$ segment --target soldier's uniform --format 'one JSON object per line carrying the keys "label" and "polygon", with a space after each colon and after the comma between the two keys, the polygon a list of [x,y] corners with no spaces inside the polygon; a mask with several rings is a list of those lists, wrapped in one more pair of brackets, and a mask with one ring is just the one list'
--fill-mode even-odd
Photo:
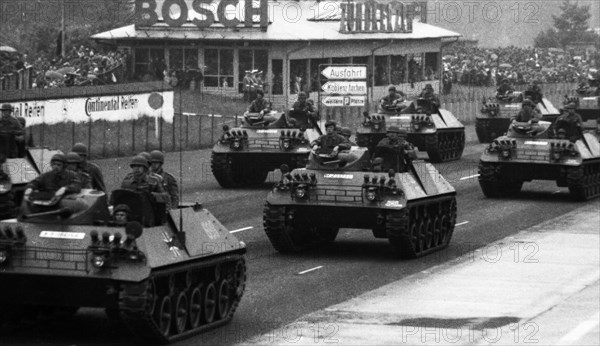
{"label": "soldier's uniform", "polygon": [[263,98],[257,98],[252,101],[252,102],[248,108],[248,112],[253,113],[258,113],[262,111],[266,113],[270,111],[270,102],[266,100]]}
{"label": "soldier's uniform", "polygon": [[[141,191],[153,194],[156,198],[158,202],[168,202],[170,198],[164,190],[162,185],[159,180],[154,177],[147,174],[142,175],[142,177],[138,179],[134,173],[129,173],[124,179],[121,185],[121,188],[126,189],[137,191]],[[158,193],[159,197],[156,197]]]}
{"label": "soldier's uniform", "polygon": [[384,110],[394,110],[398,109],[397,104],[397,100],[401,100],[407,96],[402,92],[398,92],[395,87],[396,86],[390,85],[388,88],[388,92],[390,91],[394,91],[394,93],[393,94],[389,94],[380,99],[380,108]]}
{"label": "soldier's uniform", "polygon": [[394,138],[386,137],[380,140],[376,147],[381,147],[390,149],[395,151],[401,156],[400,161],[400,171],[402,172],[406,171],[407,160],[412,159],[416,159],[416,153],[413,151],[415,150],[413,145],[405,139],[407,134],[405,130],[400,130],[397,126],[392,126],[386,131],[389,133],[396,133],[400,136],[398,138]]}
{"label": "soldier's uniform", "polygon": [[497,88],[497,96],[502,96],[506,94],[510,91],[514,91],[513,90],[512,86],[508,83],[508,80],[504,79],[506,80],[503,80],[501,85]]}
{"label": "soldier's uniform", "polygon": [[[581,116],[577,113],[568,111],[567,113],[564,113],[559,116],[556,121],[556,126],[557,130],[562,129],[565,131],[565,136],[572,141],[576,141],[578,139],[582,137],[582,129],[583,121]],[[567,110],[575,110],[576,106],[574,103],[570,103],[563,107]]]}
{"label": "soldier's uniform", "polygon": [[[300,93],[304,95],[303,100],[299,94],[299,100],[295,102],[290,110],[290,118],[296,119],[296,127],[311,127],[311,120],[313,116],[314,118],[315,113],[315,109],[313,104],[306,99],[306,94],[303,92]],[[298,112],[299,113],[304,113],[304,116],[299,116]]]}
{"label": "soldier's uniform", "polygon": [[323,154],[330,154],[336,146],[341,150],[345,150],[350,149],[351,145],[346,138],[334,132],[332,134],[326,134],[322,135],[311,143],[311,147],[317,145],[321,148],[320,151]]}
{"label": "soldier's uniform", "polygon": [[531,106],[528,108],[523,108],[515,115],[511,116],[511,121],[523,122],[527,122],[531,120],[536,121],[540,119],[541,115],[539,111],[534,107],[534,103],[530,100],[526,99],[522,104],[522,106]]}
{"label": "soldier's uniform", "polygon": [[88,152],[87,146],[82,143],[77,143],[73,146],[72,151],[78,153],[81,157],[85,157],[84,162],[80,164],[81,171],[89,175],[91,188],[105,192],[106,192],[106,186],[104,182],[102,173],[100,168],[95,164],[88,161],[87,162]]}
{"label": "soldier's uniform", "polygon": [[65,194],[78,193],[81,191],[81,181],[76,173],[65,169],[61,172],[49,171],[39,176],[28,184],[27,188],[40,191],[55,192],[61,188],[66,187]]}
{"label": "soldier's uniform", "polygon": [[177,181],[173,175],[165,171],[161,167],[161,169],[154,172],[162,177],[162,181],[163,189],[169,194],[170,198],[170,208],[176,208],[179,204],[179,196],[178,198],[179,193]]}
{"label": "soldier's uniform", "polygon": [[16,118],[11,115],[13,110],[12,105],[8,104],[3,104],[0,109],[2,111],[2,115],[0,118],[0,133],[5,133],[12,134],[16,136],[24,136],[24,130],[20,122]]}
{"label": "soldier's uniform", "polygon": [[542,101],[543,95],[537,81],[529,85],[525,93],[532,101],[535,104],[540,103],[538,102]]}

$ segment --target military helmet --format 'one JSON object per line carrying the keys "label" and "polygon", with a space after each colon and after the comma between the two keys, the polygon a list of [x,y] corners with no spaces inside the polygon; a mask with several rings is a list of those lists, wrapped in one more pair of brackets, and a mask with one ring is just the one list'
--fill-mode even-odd
{"label": "military helmet", "polygon": [[143,157],[148,161],[150,161],[150,153],[146,152],[141,152],[137,155]]}
{"label": "military helmet", "polygon": [[566,130],[563,128],[561,128],[557,130],[557,133],[566,133]]}
{"label": "military helmet", "polygon": [[264,96],[264,91],[260,89],[256,91],[257,95],[259,95]]}
{"label": "military helmet", "polygon": [[334,129],[337,125],[337,123],[333,120],[327,120],[325,124],[325,128],[329,127],[330,126],[334,126]]}
{"label": "military helmet", "polygon": [[157,150],[155,150],[151,152],[150,155],[149,163],[153,163],[157,162],[160,163],[164,163],[164,155],[161,151]]}
{"label": "military helmet", "polygon": [[51,159],[51,163],[55,161],[56,161],[60,162],[65,163],[66,159],[65,155],[60,153],[56,153],[58,154],[53,155]]}
{"label": "military helmet", "polygon": [[425,85],[424,89],[429,89],[433,90],[433,89],[432,85],[428,83],[428,84]]}
{"label": "military helmet", "polygon": [[352,132],[350,128],[348,127],[342,127],[340,133],[341,135],[346,136],[351,136],[352,134]]}
{"label": "military helmet", "polygon": [[70,152],[66,154],[65,159],[66,163],[81,163],[82,160],[78,153],[74,152]]}
{"label": "military helmet", "polygon": [[307,94],[303,91],[302,91],[298,93],[298,98],[300,98],[302,96],[306,98],[307,96]]}
{"label": "military helmet", "polygon": [[524,99],[522,103],[522,106],[528,105],[530,106],[534,106],[534,104],[532,100],[528,98],[526,99]]}
{"label": "military helmet", "polygon": [[81,155],[87,156],[88,154],[88,149],[86,145],[82,143],[77,143],[73,146],[72,151],[73,152],[75,152]]}
{"label": "military helmet", "polygon": [[3,103],[0,109],[1,111],[5,111],[8,110],[12,112],[14,109],[14,107],[10,104],[5,103],[4,105]]}
{"label": "military helmet", "polygon": [[121,212],[122,211],[128,213],[128,214],[131,213],[131,209],[128,205],[124,204],[120,204],[115,207],[113,212],[116,214],[117,212]]}
{"label": "military helmet", "polygon": [[396,91],[396,89],[395,85],[389,85],[388,87],[388,91],[392,90]]}
{"label": "military helmet", "polygon": [[406,130],[400,128],[396,126],[390,126],[387,130],[386,132],[389,133],[396,133],[402,135],[407,135]]}
{"label": "military helmet", "polygon": [[562,108],[567,109],[576,109],[577,107],[577,105],[573,102],[571,102],[567,104]]}
{"label": "military helmet", "polygon": [[143,156],[139,155],[136,155],[132,160],[130,164],[130,167],[138,166],[142,166],[146,168],[149,168],[148,160]]}

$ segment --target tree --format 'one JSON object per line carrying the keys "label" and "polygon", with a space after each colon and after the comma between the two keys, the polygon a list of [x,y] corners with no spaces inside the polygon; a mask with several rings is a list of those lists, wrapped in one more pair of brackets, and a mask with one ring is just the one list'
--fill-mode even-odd
{"label": "tree", "polygon": [[535,47],[556,47],[560,46],[565,49],[568,44],[575,42],[592,42],[597,39],[597,35],[593,34],[588,31],[588,22],[591,17],[589,5],[580,6],[576,3],[573,3],[569,0],[565,0],[559,8],[562,12],[559,16],[551,15],[554,23],[554,28],[550,29],[545,32],[541,31],[535,39]]}

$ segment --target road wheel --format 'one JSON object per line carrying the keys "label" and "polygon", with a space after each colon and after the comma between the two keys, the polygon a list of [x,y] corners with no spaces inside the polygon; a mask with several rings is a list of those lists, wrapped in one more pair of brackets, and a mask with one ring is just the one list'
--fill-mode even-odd
{"label": "road wheel", "polygon": [[191,329],[194,329],[201,325],[202,307],[202,293],[200,287],[195,287],[191,292],[190,296],[189,313],[189,324]]}
{"label": "road wheel", "polygon": [[163,296],[157,309],[154,316],[155,322],[159,332],[160,332],[163,337],[167,337],[170,335],[171,325],[173,319],[172,308],[172,302],[170,296],[166,295],[168,296]]}
{"label": "road wheel", "polygon": [[217,291],[214,282],[210,282],[207,286],[204,292],[203,307],[203,320],[207,323],[212,323],[215,318],[217,307]]}
{"label": "road wheel", "polygon": [[190,311],[188,303],[188,299],[185,292],[180,292],[177,297],[174,313],[174,327],[176,334],[183,333],[186,329],[188,321],[189,311]]}
{"label": "road wheel", "polygon": [[219,318],[223,319],[227,318],[228,313],[231,306],[231,296],[230,298],[231,286],[227,280],[222,280],[219,285],[218,294],[217,306]]}

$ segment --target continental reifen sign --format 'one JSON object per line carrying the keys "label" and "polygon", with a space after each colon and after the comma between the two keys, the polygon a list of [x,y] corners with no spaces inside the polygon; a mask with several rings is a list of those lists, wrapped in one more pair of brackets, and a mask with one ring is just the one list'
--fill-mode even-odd
{"label": "continental reifen sign", "polygon": [[173,101],[173,91],[163,91],[159,92],[147,92],[125,95],[80,96],[71,98],[8,102],[14,106],[14,117],[25,117],[27,126],[44,124],[49,125],[67,122],[79,123],[98,120],[115,121],[121,121],[134,120],[145,116],[163,119],[168,122],[172,122],[174,114]]}
{"label": "continental reifen sign", "polygon": [[[207,28],[219,23],[227,28],[234,28],[242,25],[245,27],[252,27],[256,22],[265,31],[268,25],[268,0],[255,1],[225,0],[218,1],[208,0],[135,0],[135,11],[139,25],[145,27],[151,26],[160,21],[160,19],[169,26],[173,27],[177,27],[181,26],[189,21],[199,28]],[[241,6],[243,6],[243,17],[240,12]],[[258,17],[258,21],[254,21],[254,17]]]}

